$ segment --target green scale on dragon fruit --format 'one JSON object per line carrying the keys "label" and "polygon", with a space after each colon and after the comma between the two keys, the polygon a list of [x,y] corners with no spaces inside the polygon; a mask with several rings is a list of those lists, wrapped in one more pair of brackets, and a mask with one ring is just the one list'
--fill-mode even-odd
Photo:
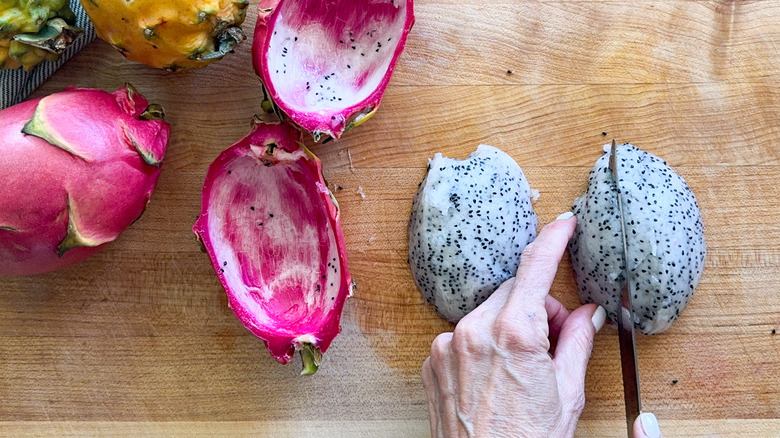
{"label": "green scale on dragon fruit", "polygon": [[[684,180],[660,158],[627,143],[617,147],[617,161],[621,195],[623,199],[630,275],[632,284],[632,305],[635,327],[645,334],[654,334],[666,331],[680,315],[698,284],[702,273],[706,251],[701,213],[694,195]],[[609,144],[603,156],[599,158],[590,173],[586,193],[575,200],[572,209],[578,220],[576,231],[569,244],[569,250],[581,301],[603,305],[612,321],[616,321],[615,309],[625,281],[622,242],[616,183],[609,166]]]}
{"label": "green scale on dragon fruit", "polygon": [[494,147],[482,145],[464,161],[445,157],[438,153],[429,161],[428,172],[414,199],[408,232],[409,263],[415,282],[427,302],[433,305],[442,318],[455,323],[489,297],[503,282],[516,274],[522,251],[536,236],[537,218],[531,206],[532,191],[520,167],[509,155]]}
{"label": "green scale on dragon fruit", "polygon": [[253,62],[255,70],[260,77],[267,95],[278,107],[299,126],[311,133],[317,142],[324,136],[339,138],[342,133],[363,123],[377,110],[414,21],[413,0],[330,0],[325,8],[320,2],[305,0],[262,0],[259,5],[260,11],[253,42]]}

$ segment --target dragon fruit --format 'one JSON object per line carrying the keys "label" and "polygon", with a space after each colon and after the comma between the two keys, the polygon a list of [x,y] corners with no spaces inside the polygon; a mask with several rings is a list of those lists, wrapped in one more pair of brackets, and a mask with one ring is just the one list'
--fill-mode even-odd
{"label": "dragon fruit", "polygon": [[113,93],[92,89],[68,88],[64,91],[16,105],[0,111],[0,186],[4,187],[0,218],[0,275],[26,275],[56,270],[79,262],[98,251],[114,239],[143,213],[159,177],[161,163],[167,146],[169,125],[162,120],[162,107],[148,104],[147,100],[128,84]]}
{"label": "dragon fruit", "polygon": [[81,4],[93,23],[98,36],[110,44],[129,60],[140,62],[153,67],[173,71],[189,68],[200,68],[220,59],[235,49],[245,38],[241,28],[249,4],[247,0],[81,0]]}
{"label": "dragon fruit", "polygon": [[[629,265],[633,293],[632,306],[635,327],[646,335],[664,332],[679,317],[699,282],[702,272],[706,251],[701,213],[694,195],[683,179],[661,159],[627,143],[617,147],[617,164],[624,207]],[[615,308],[625,281],[623,272],[625,264],[620,233],[620,215],[617,202],[617,187],[609,166],[609,144],[603,156],[599,158],[590,173],[587,192],[575,200],[573,210],[578,220],[576,231],[568,246],[581,300],[600,304],[607,310],[610,318],[616,322]]]}
{"label": "dragon fruit", "polygon": [[43,60],[56,61],[65,50],[80,34],[82,30],[74,26],[77,17],[70,8],[68,0],[1,0],[0,5],[0,69],[11,69],[22,67],[29,72]]}
{"label": "dragon fruit", "polygon": [[520,167],[509,155],[494,147],[481,145],[465,160],[445,158],[439,152],[429,162],[427,175],[421,184],[413,203],[408,233],[409,262],[414,279],[427,302],[433,304],[439,315],[454,324],[479,305],[505,281],[515,275],[523,248],[536,238],[537,219],[531,204],[531,189]]}
{"label": "dragon fruit", "polygon": [[323,354],[340,331],[339,321],[346,299],[353,294],[354,285],[348,270],[345,246],[341,229],[338,204],[324,182],[320,161],[300,143],[301,134],[291,123],[271,124],[257,122],[250,133],[220,155],[209,167],[202,191],[202,211],[193,228],[208,254],[219,279],[227,293],[229,305],[246,328],[264,341],[272,356],[281,363],[288,363],[296,350],[301,352],[304,368],[302,374],[314,374]]}
{"label": "dragon fruit", "polygon": [[259,5],[260,11],[254,36],[253,51],[253,64],[271,100],[298,125],[311,133],[317,142],[323,135],[338,138],[346,131],[366,121],[377,109],[414,21],[413,0],[330,0],[326,4],[307,0],[262,0]]}

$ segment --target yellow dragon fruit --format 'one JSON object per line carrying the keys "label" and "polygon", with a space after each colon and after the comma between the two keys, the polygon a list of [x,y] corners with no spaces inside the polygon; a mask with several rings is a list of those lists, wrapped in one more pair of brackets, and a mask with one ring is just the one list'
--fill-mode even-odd
{"label": "yellow dragon fruit", "polygon": [[68,0],[0,0],[0,69],[10,69],[22,67],[29,71],[44,60],[55,61],[68,46],[82,31],[75,26],[75,16],[68,5]]}
{"label": "yellow dragon fruit", "polygon": [[187,68],[202,67],[222,57],[233,50],[245,37],[240,27],[244,20],[248,0],[94,0],[81,0],[82,5],[92,21],[98,36],[115,47],[128,59],[171,71]]}

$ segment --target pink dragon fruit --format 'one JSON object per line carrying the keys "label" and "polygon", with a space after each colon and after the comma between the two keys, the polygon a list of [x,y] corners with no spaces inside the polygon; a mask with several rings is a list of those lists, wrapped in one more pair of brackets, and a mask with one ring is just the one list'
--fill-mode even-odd
{"label": "pink dragon fruit", "polygon": [[307,0],[262,0],[253,41],[253,61],[256,72],[261,78],[268,97],[297,124],[311,133],[317,142],[323,134],[338,139],[343,132],[364,122],[377,110],[398,58],[403,50],[407,36],[414,22],[413,0],[330,0],[326,3]]}
{"label": "pink dragon fruit", "polygon": [[0,111],[0,185],[3,189],[0,221],[0,275],[26,275],[52,271],[80,262],[113,240],[143,213],[157,181],[169,134],[169,125],[162,120],[162,107],[148,104],[147,100],[127,84],[113,93],[92,89],[69,88],[41,99],[31,100]]}
{"label": "pink dragon fruit", "polygon": [[348,270],[345,246],[340,224],[339,207],[323,179],[320,161],[300,143],[302,134],[290,123],[272,124],[257,122],[248,135],[223,152],[209,167],[202,191],[202,211],[192,230],[202,243],[227,294],[230,307],[248,330],[263,340],[273,357],[282,364],[289,362],[295,351],[300,349],[304,367],[302,374],[314,374],[320,359],[340,330],[339,322],[345,301],[353,293],[354,285]]}

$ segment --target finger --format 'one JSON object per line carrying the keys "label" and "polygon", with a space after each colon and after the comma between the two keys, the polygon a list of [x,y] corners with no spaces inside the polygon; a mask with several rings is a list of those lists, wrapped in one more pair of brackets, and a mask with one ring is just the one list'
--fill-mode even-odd
{"label": "finger", "polygon": [[524,308],[527,312],[542,311],[544,306],[544,299],[548,294],[566,246],[574,231],[576,224],[576,219],[565,214],[558,219],[545,226],[534,241],[525,247],[522,253],[517,275],[511,292],[508,297],[506,306],[516,311]]}
{"label": "finger", "polygon": [[588,304],[580,307],[572,312],[562,325],[554,355],[554,361],[559,372],[563,374],[562,379],[574,388],[584,387],[586,368],[592,351],[594,336],[604,323],[606,314],[603,308],[594,304]]}
{"label": "finger", "polygon": [[[464,317],[459,324],[466,322],[471,323],[477,323],[471,319],[478,320],[482,323],[493,321],[499,312],[509,293],[514,281],[514,277],[506,281],[482,304],[473,311]],[[549,328],[548,336],[551,340],[553,346],[559,335],[563,323],[569,315],[568,311],[558,300],[548,294],[545,298],[545,307]]]}
{"label": "finger", "polygon": [[547,315],[549,330],[549,337],[554,341],[558,339],[563,324],[569,316],[569,312],[558,300],[548,294],[545,298],[545,308]]}
{"label": "finger", "polygon": [[422,382],[427,395],[429,419],[432,437],[436,437],[440,436],[440,420],[438,417],[438,403],[439,399],[438,382],[435,374],[431,366],[431,357],[429,356],[424,362],[422,368]]}
{"label": "finger", "polygon": [[466,320],[469,323],[481,323],[487,325],[493,322],[505,303],[508,296],[512,289],[515,279],[512,277],[502,283],[496,291],[488,297],[486,301],[481,304],[460,320],[459,324]]}
{"label": "finger", "polygon": [[457,362],[452,352],[452,346],[453,332],[446,332],[437,336],[432,343],[430,366],[437,379],[437,390],[438,390],[436,407],[437,429],[435,436],[440,437],[457,436],[456,432],[458,427],[457,416],[453,414],[458,412],[458,384],[457,380],[458,372]]}
{"label": "finger", "polygon": [[662,438],[662,436],[657,419],[652,413],[642,413],[635,421],[633,427],[633,434],[634,438]]}

